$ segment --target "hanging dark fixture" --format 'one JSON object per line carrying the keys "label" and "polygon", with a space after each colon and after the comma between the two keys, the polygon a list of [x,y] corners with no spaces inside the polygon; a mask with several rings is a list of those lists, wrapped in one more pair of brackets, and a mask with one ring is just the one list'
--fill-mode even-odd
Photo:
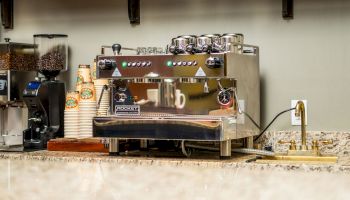
{"label": "hanging dark fixture", "polygon": [[294,0],[282,0],[282,15],[283,19],[288,20],[293,19],[294,17]]}
{"label": "hanging dark fixture", "polygon": [[130,23],[131,24],[140,24],[140,0],[128,0],[128,12]]}
{"label": "hanging dark fixture", "polygon": [[14,0],[0,0],[1,6],[1,15],[2,25],[3,25],[5,29],[13,29],[13,14]]}

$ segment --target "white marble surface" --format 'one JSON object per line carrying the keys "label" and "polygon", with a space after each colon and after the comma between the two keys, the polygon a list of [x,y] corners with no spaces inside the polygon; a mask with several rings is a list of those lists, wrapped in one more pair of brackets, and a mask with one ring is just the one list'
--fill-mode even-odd
{"label": "white marble surface", "polygon": [[124,165],[108,162],[61,162],[30,160],[12,160],[0,159],[0,200],[10,199],[116,199],[130,200],[137,199],[196,199],[200,200],[211,199],[264,199],[268,200],[275,199],[333,199],[350,199],[350,174],[326,173],[322,172],[266,171],[244,169],[239,167],[234,169],[209,167],[205,168],[176,166],[150,166]]}

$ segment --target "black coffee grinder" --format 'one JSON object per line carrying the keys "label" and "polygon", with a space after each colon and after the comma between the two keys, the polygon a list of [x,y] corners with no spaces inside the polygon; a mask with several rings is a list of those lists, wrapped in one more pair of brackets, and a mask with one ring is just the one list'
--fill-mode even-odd
{"label": "black coffee grinder", "polygon": [[28,83],[23,93],[23,98],[28,108],[28,129],[24,130],[23,139],[24,149],[45,149],[49,140],[54,138],[63,137],[64,135],[64,119],[65,97],[65,83],[56,79],[56,76],[59,75],[60,71],[66,71],[68,63],[68,52],[67,35],[57,34],[40,34],[34,35],[35,51],[36,63],[38,70],[38,75],[35,80]]}

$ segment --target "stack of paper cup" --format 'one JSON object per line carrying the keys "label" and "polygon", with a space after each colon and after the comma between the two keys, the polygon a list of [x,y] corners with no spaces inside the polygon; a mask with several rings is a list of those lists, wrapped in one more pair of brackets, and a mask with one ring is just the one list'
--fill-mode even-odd
{"label": "stack of paper cup", "polygon": [[64,134],[65,138],[78,138],[79,134],[79,105],[78,107],[79,101],[79,92],[73,91],[75,92],[68,92],[66,96],[65,108],[64,115]]}
{"label": "stack of paper cup", "polygon": [[[105,90],[103,93],[100,104],[97,111],[97,116],[107,116],[107,114],[109,107],[110,95],[109,90]],[[101,93],[105,85],[108,85],[108,80],[106,79],[96,79],[98,80],[94,80],[95,89],[96,93],[96,103],[97,105],[100,98],[101,94]]]}
{"label": "stack of paper cup", "polygon": [[94,88],[94,84],[92,83],[83,83],[82,86],[80,95],[79,108],[79,138],[87,138],[92,137],[93,121],[92,123],[93,118],[96,114],[96,98]]}

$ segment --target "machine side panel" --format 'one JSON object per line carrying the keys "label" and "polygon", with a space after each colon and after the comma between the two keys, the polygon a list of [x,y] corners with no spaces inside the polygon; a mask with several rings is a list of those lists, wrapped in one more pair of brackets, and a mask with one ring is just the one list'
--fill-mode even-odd
{"label": "machine side panel", "polygon": [[[259,57],[258,50],[256,55],[232,54],[227,54],[227,69],[226,67],[228,77],[234,77],[237,81],[237,91],[239,102],[240,108],[250,115],[259,126],[260,124],[260,89],[259,66]],[[259,130],[243,113],[238,115],[237,122],[237,138],[241,138],[256,135],[259,133]]]}

